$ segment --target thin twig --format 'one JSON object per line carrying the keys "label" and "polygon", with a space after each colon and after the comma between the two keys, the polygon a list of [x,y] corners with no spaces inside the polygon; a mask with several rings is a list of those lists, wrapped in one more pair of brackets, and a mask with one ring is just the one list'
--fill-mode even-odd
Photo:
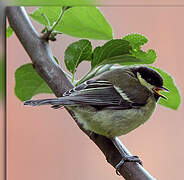
{"label": "thin twig", "polygon": [[61,12],[58,18],[53,24],[50,28],[50,24],[49,26],[50,22],[49,21],[47,17],[47,19],[49,27],[49,28],[46,33],[43,34],[42,38],[48,40],[51,34],[54,30],[56,27],[60,22],[62,18],[64,13],[67,9],[67,7],[62,7],[61,10]]}
{"label": "thin twig", "polygon": [[[7,16],[11,27],[14,31],[28,54],[30,56],[31,60],[34,65],[36,70],[40,76],[44,79],[49,86],[57,97],[62,96],[63,93],[73,87],[69,80],[66,77],[64,73],[60,67],[55,61],[51,52],[48,42],[40,37],[35,29],[31,23],[24,8],[22,7],[8,7],[6,10]],[[103,136],[95,134],[91,135],[91,133],[82,128],[80,124],[77,125],[82,129],[82,131],[88,135],[92,140],[101,150],[104,154],[108,162],[114,167],[122,158],[120,154],[116,148],[111,141],[111,140]],[[152,180],[154,179],[143,167],[136,163],[130,162],[126,162],[120,169],[120,173],[125,179],[130,180]],[[69,112],[73,117],[75,119],[73,112],[69,111]],[[122,146],[129,155],[128,150],[122,145]]]}

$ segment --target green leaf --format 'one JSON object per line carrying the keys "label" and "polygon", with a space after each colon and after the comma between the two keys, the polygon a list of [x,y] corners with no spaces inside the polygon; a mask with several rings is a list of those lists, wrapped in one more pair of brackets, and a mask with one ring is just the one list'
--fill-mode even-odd
{"label": "green leaf", "polygon": [[121,39],[117,39],[109,41],[102,46],[101,47],[97,47],[94,49],[92,62],[91,63],[92,68],[94,68],[102,64],[110,64],[119,63],[117,62],[121,61],[121,56],[124,55],[122,56],[129,54],[130,50],[131,50],[131,46],[130,46],[129,42]]}
{"label": "green leaf", "polygon": [[10,0],[11,4],[11,5],[16,6],[21,6],[19,5],[24,6],[75,6],[94,5],[94,0],[51,0],[53,1],[49,0]]}
{"label": "green leaf", "polygon": [[175,83],[173,78],[172,77],[172,76],[160,69],[155,67],[150,66],[150,68],[154,69],[155,70],[162,76],[164,83],[164,88],[165,86],[168,90],[169,88],[169,93],[167,92],[163,92],[161,93],[169,99],[166,100],[162,98],[161,97],[158,103],[159,103],[159,104],[172,109],[176,110],[178,109],[181,102],[181,97],[178,89]]}
{"label": "green leaf", "polygon": [[77,41],[69,45],[65,51],[64,59],[65,63],[66,66],[69,71],[74,74],[76,70],[76,69],[81,62],[87,60],[87,61],[91,60],[92,52],[92,46],[90,41],[85,39],[83,39],[78,41]]}
{"label": "green leaf", "polygon": [[[94,7],[90,6],[92,7],[74,7],[70,8],[66,11],[65,12],[60,22],[56,27],[55,30],[61,33],[62,33],[75,37],[94,39],[96,39],[107,40],[112,39],[113,36],[111,27],[98,8]],[[46,26],[48,25],[47,21],[46,20],[43,16],[43,14],[47,17],[51,24],[52,25],[57,19],[61,11],[61,7],[41,7],[35,11],[31,14],[30,15],[33,19]]]}
{"label": "green leaf", "polygon": [[148,42],[148,39],[144,36],[140,34],[130,34],[124,37],[123,38],[123,39],[128,41],[132,47],[132,49],[130,55],[135,57],[136,58],[141,60],[141,64],[151,64],[156,61],[157,56],[155,51],[151,49],[150,49],[146,52],[142,50],[141,49],[141,48],[144,44]]}
{"label": "green leaf", "polygon": [[112,29],[111,27],[98,8],[94,7],[73,7],[66,11],[60,24],[56,29],[57,30],[69,35],[76,37],[84,38],[97,39],[104,40],[108,40],[113,38]]}
{"label": "green leaf", "polygon": [[129,55],[120,55],[118,56],[110,57],[104,60],[100,63],[100,65],[111,64],[119,64],[123,66],[126,65],[142,64],[146,64],[146,62],[133,56]]}
{"label": "green leaf", "polygon": [[33,67],[31,63],[23,65],[16,70],[15,75],[15,93],[18,98],[22,101],[28,100],[32,98],[35,95],[42,93],[52,93],[51,89],[48,86],[45,82],[37,73]]}
{"label": "green leaf", "polygon": [[31,18],[32,18],[41,24],[43,24],[43,25],[47,26],[49,25],[47,19],[46,21],[46,17],[49,21],[50,25],[51,25],[56,21],[60,14],[62,9],[61,7],[41,7],[39,8],[33,12],[34,13],[29,14]]}
{"label": "green leaf", "polygon": [[148,39],[144,36],[140,34],[128,34],[130,35],[125,35],[127,36],[123,37],[123,39],[128,41],[131,45],[133,50],[135,49],[136,50],[140,49],[142,45],[143,45],[148,42]]}
{"label": "green leaf", "polygon": [[[132,37],[131,35],[125,37],[126,40],[122,39],[118,39],[112,40],[106,43],[101,47],[96,47],[93,53],[93,59],[91,64],[92,68],[92,69],[100,65],[111,64],[129,65],[140,64],[152,64],[155,60],[157,56],[156,55],[155,51],[150,49],[147,53],[139,49],[141,45],[143,45],[148,40],[143,36],[134,36],[134,33]],[[130,42],[128,41],[127,40],[130,40]],[[135,39],[132,38],[135,37]]]}
{"label": "green leaf", "polygon": [[13,36],[13,30],[9,25],[6,30],[6,36],[7,38],[11,36],[12,34]]}
{"label": "green leaf", "polygon": [[134,51],[130,54],[138,59],[141,59],[142,60],[142,64],[151,64],[156,61],[157,56],[155,51],[151,49],[150,48],[147,52],[141,51],[143,50]]}

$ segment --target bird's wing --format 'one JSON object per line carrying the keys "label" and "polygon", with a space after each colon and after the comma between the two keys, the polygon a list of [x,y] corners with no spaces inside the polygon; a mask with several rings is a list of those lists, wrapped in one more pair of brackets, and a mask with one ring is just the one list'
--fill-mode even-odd
{"label": "bird's wing", "polygon": [[[101,108],[120,109],[129,109],[133,107],[139,107],[144,105],[146,104],[134,102],[125,96],[127,95],[122,93],[120,94],[118,89],[112,85],[109,81],[103,80],[90,80],[64,93],[64,97],[60,98],[62,99],[66,101],[68,101],[67,100],[71,102],[71,105],[79,104],[80,105],[89,105],[94,106],[97,108]],[[53,108],[55,108],[59,107],[59,105],[54,105]]]}

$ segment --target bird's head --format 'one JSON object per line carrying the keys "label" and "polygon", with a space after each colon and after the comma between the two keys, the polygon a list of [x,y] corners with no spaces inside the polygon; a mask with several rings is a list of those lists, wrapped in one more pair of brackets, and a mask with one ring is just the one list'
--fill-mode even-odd
{"label": "bird's head", "polygon": [[134,72],[138,79],[141,84],[147,88],[152,92],[154,93],[156,100],[158,100],[160,96],[161,97],[165,99],[167,99],[164,95],[160,94],[160,91],[170,91],[164,87],[163,84],[163,80],[159,73],[158,73],[152,69],[149,69],[151,68],[140,66],[142,67],[138,67],[134,68],[133,72]]}

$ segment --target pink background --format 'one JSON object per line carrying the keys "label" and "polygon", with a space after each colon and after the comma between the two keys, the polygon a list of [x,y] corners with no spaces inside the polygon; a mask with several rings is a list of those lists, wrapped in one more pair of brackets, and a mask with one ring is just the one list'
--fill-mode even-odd
{"label": "pink background", "polygon": [[[14,77],[15,69],[25,63],[30,63],[30,59],[14,34],[7,41],[7,141],[7,164],[8,180],[57,180],[66,179],[70,180],[74,179],[79,180],[85,179],[89,180],[98,179],[122,179],[115,174],[115,170],[107,163],[103,155],[100,151],[93,143],[77,126],[73,120],[64,109],[54,110],[47,106],[35,108],[27,107],[23,106],[22,102],[15,96],[14,91],[15,82]],[[184,38],[183,34],[184,30],[184,25],[183,21],[184,13],[184,8],[180,7],[146,7],[101,7],[100,9],[113,28],[114,34],[114,38],[120,38],[128,33],[141,33],[149,38],[149,42],[144,49],[151,48],[156,50],[158,57],[157,61],[154,65],[159,67],[170,73],[174,77],[182,95],[184,90],[183,70],[184,60],[183,46]],[[171,110],[158,105],[156,111],[147,123],[127,135],[120,138],[133,155],[137,155],[142,159],[144,167],[157,179],[168,179],[166,180],[180,179],[184,169],[183,163],[184,159],[184,119],[183,102],[177,111]],[[51,44],[52,50],[54,55],[59,58],[63,67],[62,61],[65,48],[72,42],[78,39],[63,35],[56,42]],[[79,68],[80,73],[78,75],[79,78],[89,67],[87,63],[82,63]],[[38,95],[33,99],[44,97],[53,97],[53,95],[46,95]],[[101,44],[104,42],[97,41],[93,41],[93,45]],[[30,11],[35,8],[26,8]],[[38,24],[34,23],[39,30]]]}

